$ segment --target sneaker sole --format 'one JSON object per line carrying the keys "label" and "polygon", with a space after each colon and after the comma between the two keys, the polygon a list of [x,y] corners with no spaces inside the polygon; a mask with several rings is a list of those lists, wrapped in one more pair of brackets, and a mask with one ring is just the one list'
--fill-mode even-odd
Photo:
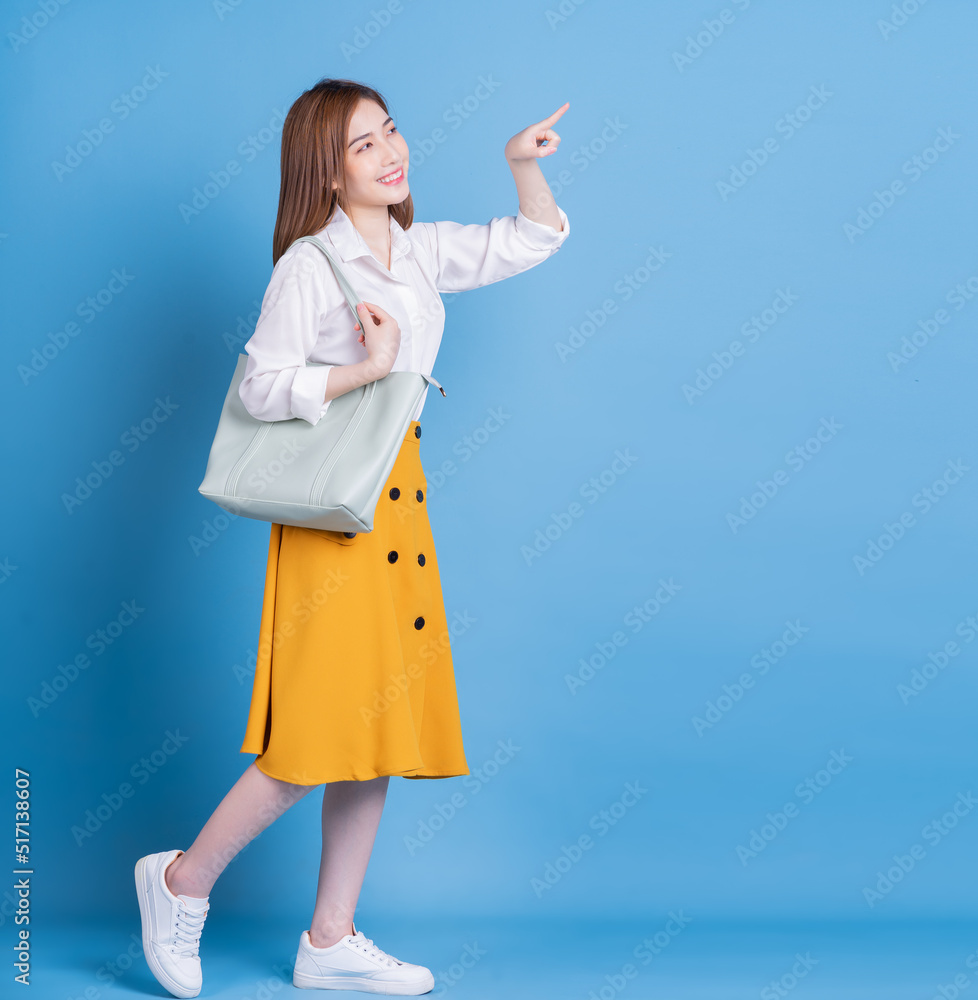
{"label": "sneaker sole", "polygon": [[319,976],[293,971],[293,985],[298,988],[355,990],[385,995],[420,995],[430,992],[434,986],[434,977],[430,975],[418,985],[384,982],[361,977],[339,976]]}
{"label": "sneaker sole", "polygon": [[149,881],[146,858],[139,858],[134,869],[136,890],[140,913],[142,930],[142,943],[144,956],[151,971],[159,983],[173,995],[180,998],[192,998],[199,995],[201,988],[188,988],[180,985],[159,965],[153,952],[149,934],[149,916],[148,897]]}

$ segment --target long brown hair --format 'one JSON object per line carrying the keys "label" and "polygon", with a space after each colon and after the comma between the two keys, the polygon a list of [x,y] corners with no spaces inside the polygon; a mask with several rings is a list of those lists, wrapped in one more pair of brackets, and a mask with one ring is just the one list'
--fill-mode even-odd
{"label": "long brown hair", "polygon": [[[349,122],[361,98],[375,101],[385,112],[390,113],[381,93],[364,84],[346,79],[324,78],[300,96],[291,106],[283,126],[281,153],[281,182],[278,211],[273,236],[273,266],[296,238],[318,232],[332,219],[337,203],[344,206],[345,160]],[[413,221],[413,200],[409,194],[402,202],[389,206],[389,213],[406,231]],[[336,191],[331,188],[334,178],[339,186]]]}

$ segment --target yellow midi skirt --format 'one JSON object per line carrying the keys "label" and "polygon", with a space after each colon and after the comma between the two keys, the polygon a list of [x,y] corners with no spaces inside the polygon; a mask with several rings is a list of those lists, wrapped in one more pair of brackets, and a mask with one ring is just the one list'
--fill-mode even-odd
{"label": "yellow midi skirt", "polygon": [[271,777],[303,785],[346,780],[366,780],[385,775],[413,778],[437,778],[469,774],[463,747],[450,641],[434,544],[427,512],[427,482],[420,459],[420,422],[410,424],[376,508],[373,531],[349,537],[342,533],[272,523],[253,689],[242,752],[257,754],[256,766]]}

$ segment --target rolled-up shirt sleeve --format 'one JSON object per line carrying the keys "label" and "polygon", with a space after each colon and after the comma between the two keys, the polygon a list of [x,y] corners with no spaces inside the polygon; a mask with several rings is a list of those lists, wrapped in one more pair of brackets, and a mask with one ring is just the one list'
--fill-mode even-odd
{"label": "rolled-up shirt sleeve", "polygon": [[565,212],[557,206],[563,229],[558,231],[548,225],[530,219],[520,210],[513,216],[495,217],[486,224],[461,224],[450,220],[419,224],[427,238],[437,292],[454,292],[474,289],[520,273],[542,262],[556,253],[569,234],[569,221]]}
{"label": "rolled-up shirt sleeve", "polygon": [[315,346],[327,307],[324,289],[310,256],[321,252],[307,243],[280,258],[270,278],[254,333],[244,346],[248,361],[238,392],[244,406],[253,417],[266,422],[299,417],[314,426],[327,411],[330,401],[324,401],[330,364],[305,364]]}

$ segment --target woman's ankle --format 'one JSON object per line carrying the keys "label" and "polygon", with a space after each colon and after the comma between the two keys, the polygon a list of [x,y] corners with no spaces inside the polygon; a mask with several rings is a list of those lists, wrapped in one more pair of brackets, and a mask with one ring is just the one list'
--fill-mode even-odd
{"label": "woman's ankle", "polygon": [[188,878],[184,869],[187,865],[184,861],[187,853],[182,853],[169,864],[164,872],[164,881],[169,891],[175,895],[184,895],[196,898],[207,898],[212,887],[192,878]]}
{"label": "woman's ankle", "polygon": [[337,943],[343,938],[353,933],[352,925],[346,930],[331,928],[323,928],[325,929],[313,928],[309,928],[310,942],[314,948],[328,948]]}

